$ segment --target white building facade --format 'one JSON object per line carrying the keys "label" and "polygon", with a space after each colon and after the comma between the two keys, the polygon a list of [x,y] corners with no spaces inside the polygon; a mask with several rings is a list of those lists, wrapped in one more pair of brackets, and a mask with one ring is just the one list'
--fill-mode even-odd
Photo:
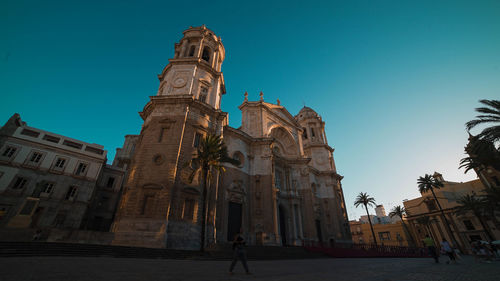
{"label": "white building facade", "polygon": [[0,227],[13,228],[66,228],[77,229],[86,223],[84,219],[94,194],[96,184],[106,160],[106,152],[101,145],[88,143],[28,126],[18,114],[14,114],[0,130]]}

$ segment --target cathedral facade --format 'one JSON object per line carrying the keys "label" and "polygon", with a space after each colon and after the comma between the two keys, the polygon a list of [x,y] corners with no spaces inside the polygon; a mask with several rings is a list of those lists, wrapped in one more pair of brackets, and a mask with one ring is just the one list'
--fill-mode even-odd
{"label": "cathedral facade", "polygon": [[127,136],[122,159],[115,159],[128,169],[122,196],[112,228],[114,235],[113,244],[162,248],[199,249],[202,210],[200,177],[195,177],[193,181],[187,180],[193,169],[187,166],[202,138],[208,134],[221,135],[231,156],[241,162],[238,166],[226,164],[226,172],[215,174],[208,187],[206,240],[208,246],[229,243],[237,232],[242,231],[250,245],[301,245],[305,242],[316,241],[326,244],[351,241],[346,209],[341,184],[342,177],[336,171],[332,148],[328,144],[325,132],[325,123],[315,111],[305,106],[295,117],[281,105],[265,102],[261,92],[259,101],[249,101],[247,93],[239,108],[242,113],[242,124],[240,128],[233,128],[228,125],[228,114],[220,110],[221,100],[226,92],[224,78],[221,68],[225,55],[225,50],[220,38],[204,26],[188,28],[179,43],[175,43],[175,54],[159,76],[160,85],[156,96],[151,97],[140,114],[144,122],[139,136]]}

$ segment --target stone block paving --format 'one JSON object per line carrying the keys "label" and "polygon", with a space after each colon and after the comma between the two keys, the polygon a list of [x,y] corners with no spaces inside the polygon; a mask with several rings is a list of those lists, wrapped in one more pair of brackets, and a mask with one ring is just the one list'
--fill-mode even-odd
{"label": "stone block paving", "polygon": [[494,261],[490,263],[483,263],[475,262],[471,257],[466,257],[458,264],[435,263],[430,259],[400,258],[340,259],[316,259],[294,260],[254,261],[248,262],[253,275],[245,275],[241,263],[237,264],[234,275],[228,275],[229,261],[172,260],[156,259],[135,259],[100,257],[96,258],[82,257],[14,257],[10,258],[0,258],[0,281],[37,281],[41,280],[60,281],[97,281],[101,280],[110,281],[174,281],[189,280],[218,281],[243,280],[304,281],[327,280],[352,281],[370,280],[378,281],[500,281],[500,261]]}

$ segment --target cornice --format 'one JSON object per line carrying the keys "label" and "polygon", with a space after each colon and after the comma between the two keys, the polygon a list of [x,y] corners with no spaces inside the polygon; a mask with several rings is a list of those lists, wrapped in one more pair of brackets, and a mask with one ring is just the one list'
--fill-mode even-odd
{"label": "cornice", "polygon": [[335,171],[331,170],[325,171],[321,171],[311,166],[308,166],[311,171],[313,171],[314,174],[319,175],[330,175],[340,180],[342,180],[344,177],[336,173]]}
{"label": "cornice", "polygon": [[192,106],[198,109],[202,112],[213,116],[217,119],[222,119],[227,118],[228,113],[217,109],[217,110],[213,108],[209,105],[205,103],[201,102],[190,95],[169,95],[165,96],[150,96],[150,100],[145,106],[142,112],[139,112],[139,114],[144,121],[153,110],[155,106],[159,105],[168,104],[183,104],[187,105]]}
{"label": "cornice", "polygon": [[107,158],[107,150],[105,150],[105,157],[101,157],[95,156],[78,151],[68,150],[60,147],[47,144],[35,141],[22,138],[19,138],[15,136],[6,136],[4,143],[8,143],[7,142],[20,145],[30,146],[32,149],[38,146],[45,150],[50,151],[56,153],[63,153],[67,155],[70,155],[75,158],[84,159],[88,161],[95,161],[104,163]]}
{"label": "cornice", "polygon": [[327,149],[331,152],[334,152],[335,149],[326,144],[320,143],[314,144],[308,143],[310,144],[304,144],[303,147],[304,149],[318,147],[322,147],[323,149],[323,147]]}
{"label": "cornice", "polygon": [[200,58],[195,58],[192,57],[188,58],[184,58],[170,59],[168,60],[169,62],[162,71],[162,73],[158,75],[158,79],[161,81],[164,77],[168,69],[169,69],[174,65],[182,64],[183,65],[196,65],[205,70],[209,72],[216,77],[218,77],[222,76],[222,72],[217,71],[212,68],[210,64]]}
{"label": "cornice", "polygon": [[[294,128],[300,131],[302,131],[302,127],[300,125],[295,119],[288,111],[286,108],[280,105],[275,105],[262,101],[250,102],[252,101],[245,101],[238,107],[241,111],[245,106],[254,107],[261,107],[265,108],[267,112],[268,112],[275,117]],[[268,105],[268,104],[272,105],[277,108],[278,108],[283,111],[285,115],[288,115],[289,119],[285,119],[281,116],[273,111],[273,108]]]}

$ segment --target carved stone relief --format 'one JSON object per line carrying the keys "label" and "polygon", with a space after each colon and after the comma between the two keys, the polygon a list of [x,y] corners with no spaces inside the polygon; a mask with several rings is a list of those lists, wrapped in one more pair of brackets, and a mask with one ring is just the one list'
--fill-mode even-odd
{"label": "carved stone relief", "polygon": [[229,201],[237,203],[244,203],[245,199],[245,190],[243,186],[243,182],[240,180],[234,180],[228,188],[227,187],[226,194],[226,199]]}

